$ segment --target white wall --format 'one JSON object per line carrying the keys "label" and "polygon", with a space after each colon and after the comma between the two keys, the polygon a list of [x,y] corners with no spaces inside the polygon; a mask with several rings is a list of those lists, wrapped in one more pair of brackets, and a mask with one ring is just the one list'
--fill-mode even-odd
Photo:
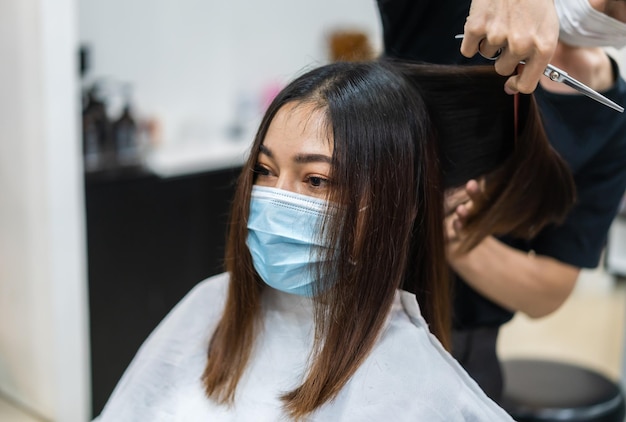
{"label": "white wall", "polygon": [[83,219],[82,173],[78,138],[78,101],[76,62],[77,40],[76,9],[74,0],[21,0],[0,2],[0,115],[0,391],[7,396],[51,420],[69,422],[87,421],[89,413],[89,383],[86,280]]}
{"label": "white wall", "polygon": [[[325,35],[335,28],[357,28],[367,33],[379,52],[382,47],[382,31],[375,0],[274,0],[270,1],[232,0],[221,2],[201,0],[79,0],[79,40],[92,47],[93,76],[132,82],[137,110],[141,115],[158,117],[162,125],[162,142],[183,144],[191,138],[223,139],[226,126],[234,121],[237,100],[242,97],[258,97],[272,83],[283,83],[308,67],[326,62],[328,53]],[[111,106],[113,115],[120,104],[115,97]],[[623,70],[626,75],[626,54],[621,50]]]}
{"label": "white wall", "polygon": [[258,96],[271,84],[285,82],[306,67],[327,62],[325,33],[336,28],[358,28],[369,34],[378,48],[381,40],[379,18],[374,0],[274,0],[270,1],[232,0],[222,2],[201,0],[79,0],[80,41],[93,47],[93,74],[133,83],[138,111],[161,119],[164,142],[184,142],[187,137],[221,138],[226,126],[235,118],[236,101],[239,96]]}

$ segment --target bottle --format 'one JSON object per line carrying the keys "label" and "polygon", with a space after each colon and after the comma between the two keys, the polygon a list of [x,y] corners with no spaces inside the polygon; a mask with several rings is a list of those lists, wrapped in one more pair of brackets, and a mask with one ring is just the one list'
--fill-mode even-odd
{"label": "bottle", "polygon": [[124,106],[121,115],[113,124],[113,132],[116,156],[118,166],[132,166],[139,164],[139,151],[138,128],[132,112],[130,96],[130,87],[126,86],[124,90]]}
{"label": "bottle", "polygon": [[113,156],[111,132],[111,125],[106,112],[106,105],[100,97],[100,89],[98,83],[94,83],[87,91],[86,102],[82,115],[83,137],[83,150],[85,169],[87,172],[103,170],[112,166],[113,162]]}

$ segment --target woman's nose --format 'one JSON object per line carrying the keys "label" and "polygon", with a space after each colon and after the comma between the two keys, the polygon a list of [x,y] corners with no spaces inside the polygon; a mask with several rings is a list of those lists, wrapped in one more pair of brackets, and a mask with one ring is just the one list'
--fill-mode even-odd
{"label": "woman's nose", "polygon": [[297,185],[292,177],[290,177],[287,175],[282,174],[277,178],[275,188],[284,190],[297,193]]}

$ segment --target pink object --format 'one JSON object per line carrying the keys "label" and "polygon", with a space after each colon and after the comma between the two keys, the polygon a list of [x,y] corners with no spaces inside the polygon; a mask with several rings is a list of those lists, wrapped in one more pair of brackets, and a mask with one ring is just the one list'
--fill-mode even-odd
{"label": "pink object", "polygon": [[283,84],[276,82],[272,82],[267,84],[264,88],[261,93],[261,108],[263,113],[266,111],[270,104],[273,100],[283,88]]}

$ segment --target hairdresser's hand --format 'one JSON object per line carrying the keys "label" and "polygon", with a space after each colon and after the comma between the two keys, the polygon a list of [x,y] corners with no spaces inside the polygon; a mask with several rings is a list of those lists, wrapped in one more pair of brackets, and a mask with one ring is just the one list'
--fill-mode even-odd
{"label": "hairdresser's hand", "polygon": [[474,211],[474,204],[483,195],[484,185],[484,181],[470,180],[462,187],[447,191],[445,192],[444,200],[446,252],[449,261],[457,257],[461,245],[465,237],[464,224]]}
{"label": "hairdresser's hand", "polygon": [[473,0],[469,12],[464,29],[464,38],[461,45],[461,53],[468,58],[478,53],[479,43],[481,54],[492,58],[501,47],[503,52],[495,62],[495,70],[502,75],[512,75],[518,67],[520,61],[525,61],[525,65],[519,66],[518,72],[509,78],[505,84],[505,90],[510,94],[515,92],[530,93],[534,91],[556,48],[559,32],[559,23],[553,0]]}

